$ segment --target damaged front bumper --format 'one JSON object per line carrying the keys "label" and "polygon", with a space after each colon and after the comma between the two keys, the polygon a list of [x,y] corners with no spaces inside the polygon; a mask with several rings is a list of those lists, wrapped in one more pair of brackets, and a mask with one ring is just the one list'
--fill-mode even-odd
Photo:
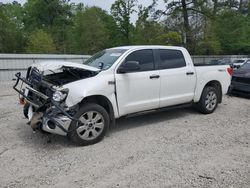
{"label": "damaged front bumper", "polygon": [[[70,109],[54,101],[48,96],[33,88],[31,82],[27,78],[21,77],[21,73],[16,73],[15,75],[17,79],[13,89],[19,93],[19,97],[24,99],[29,105],[28,110],[28,118],[32,128],[34,129],[40,127],[44,131],[56,134],[62,135],[66,135],[73,130],[69,130],[70,123],[73,121],[80,121],[73,118],[72,113],[70,115]],[[18,89],[19,84],[20,88]]]}

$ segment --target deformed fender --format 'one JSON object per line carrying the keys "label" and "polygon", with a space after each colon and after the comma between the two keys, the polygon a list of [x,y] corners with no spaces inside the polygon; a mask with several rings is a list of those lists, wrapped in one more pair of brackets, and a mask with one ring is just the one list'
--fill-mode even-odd
{"label": "deformed fender", "polygon": [[71,107],[81,102],[84,98],[93,96],[97,95],[106,97],[112,105],[114,111],[114,115],[116,119],[119,115],[116,102],[115,92],[115,88],[113,84],[108,84],[111,82],[110,81],[114,80],[114,76],[112,75],[105,75],[99,74],[98,77],[93,77],[81,80],[64,85],[64,88],[68,88],[69,92],[67,98],[65,102],[68,107]]}

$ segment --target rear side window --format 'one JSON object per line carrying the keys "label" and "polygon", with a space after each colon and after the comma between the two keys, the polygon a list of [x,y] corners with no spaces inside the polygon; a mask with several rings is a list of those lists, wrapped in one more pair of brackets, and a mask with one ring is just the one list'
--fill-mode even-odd
{"label": "rear side window", "polygon": [[184,67],[186,66],[186,63],[183,55],[181,51],[177,50],[160,49],[159,52],[160,59],[160,63],[159,68],[162,69],[168,69]]}
{"label": "rear side window", "polygon": [[154,68],[154,64],[153,51],[149,49],[145,49],[147,50],[140,50],[133,52],[127,56],[126,61],[125,59],[126,63],[128,61],[135,61],[139,62],[140,67],[140,71],[146,71],[153,70]]}

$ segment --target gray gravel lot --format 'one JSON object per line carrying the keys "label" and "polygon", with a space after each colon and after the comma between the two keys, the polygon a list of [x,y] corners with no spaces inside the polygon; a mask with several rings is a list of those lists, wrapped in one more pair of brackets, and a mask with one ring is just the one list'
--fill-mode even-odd
{"label": "gray gravel lot", "polygon": [[212,115],[202,115],[192,109],[185,109],[149,114],[141,116],[119,120],[102,142],[91,146],[83,147],[77,147],[69,142],[67,138],[55,135],[46,135],[39,132],[35,133],[30,129],[22,115],[22,108],[18,103],[17,96],[11,88],[13,82],[0,83],[0,187],[84,187],[183,187],[250,187],[250,99],[225,96],[223,102]]}

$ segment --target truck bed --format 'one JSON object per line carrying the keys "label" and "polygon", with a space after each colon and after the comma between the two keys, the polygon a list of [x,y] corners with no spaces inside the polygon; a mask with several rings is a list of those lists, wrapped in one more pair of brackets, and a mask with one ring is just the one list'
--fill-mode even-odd
{"label": "truck bed", "polygon": [[[225,65],[219,64],[213,63],[215,64],[210,64],[200,63],[196,63],[193,65],[197,67],[200,66],[227,66]],[[229,64],[228,66],[230,66]]]}

